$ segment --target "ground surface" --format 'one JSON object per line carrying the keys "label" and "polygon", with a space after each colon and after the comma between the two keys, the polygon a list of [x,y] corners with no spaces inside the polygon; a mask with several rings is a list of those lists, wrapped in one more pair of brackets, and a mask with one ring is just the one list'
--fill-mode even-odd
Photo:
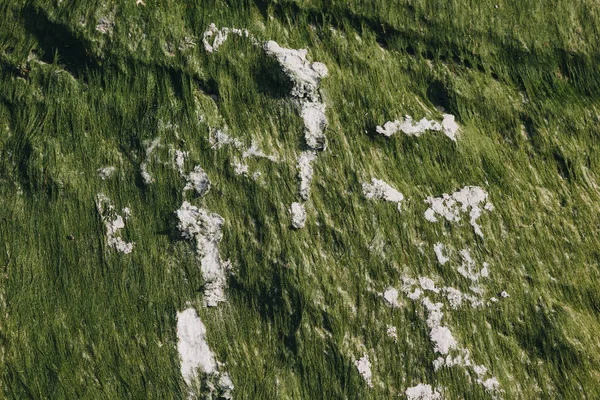
{"label": "ground surface", "polygon": [[[599,9],[595,1],[441,1],[437,0],[251,1],[81,1],[3,0],[0,11],[0,387],[5,398],[183,398],[187,397],[282,398],[426,398],[600,398],[600,210]],[[326,148],[314,151],[312,184],[306,200],[299,194],[298,159],[307,146],[301,109],[308,99],[293,96],[295,80],[263,46],[270,39],[289,49],[307,49],[307,60],[324,64],[328,72],[314,93],[326,108]],[[207,330],[201,346],[211,352],[213,372],[201,364],[195,384],[182,376],[177,317],[192,307]],[[474,226],[470,224],[470,205],[451,220],[427,211],[437,197],[478,186],[487,195]],[[444,112],[454,116],[459,128],[456,142],[437,129],[418,135],[378,133],[377,126],[406,117],[442,122]],[[222,222],[221,230],[183,235],[180,210],[184,201],[209,213],[203,221]],[[224,300],[208,308],[207,264],[216,262],[225,281]],[[208,51],[202,37],[211,25],[248,30],[229,35],[216,51]],[[306,211],[305,227],[292,227],[291,203],[299,203]],[[198,165],[211,182],[208,192],[189,184]],[[369,195],[379,179],[397,192]],[[218,131],[241,141],[239,145],[216,143]],[[230,376],[233,392],[218,380]],[[257,150],[243,157],[253,142]]]}

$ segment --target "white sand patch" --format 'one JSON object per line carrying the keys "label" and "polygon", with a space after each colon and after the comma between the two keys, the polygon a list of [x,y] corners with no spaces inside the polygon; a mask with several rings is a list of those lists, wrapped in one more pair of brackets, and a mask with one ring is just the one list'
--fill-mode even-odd
{"label": "white sand patch", "polygon": [[434,346],[434,351],[443,354],[448,354],[449,351],[457,347],[457,343],[449,329],[446,327],[441,325],[441,320],[443,316],[443,312],[441,310],[444,304],[431,302],[429,298],[425,297],[422,301],[422,303],[425,307],[428,313],[427,324],[430,329],[430,338]]}
{"label": "white sand patch", "polygon": [[384,200],[390,202],[396,203],[398,211],[401,211],[401,203],[404,198],[403,194],[398,191],[384,181],[379,179],[371,178],[371,184],[367,183],[362,183],[363,194],[366,199],[373,200]]}
{"label": "white sand patch", "polygon": [[398,294],[398,290],[392,287],[390,287],[385,290],[383,294],[383,297],[387,304],[393,308],[398,308],[402,305],[399,301]]}
{"label": "white sand patch", "polygon": [[449,257],[445,256],[443,252],[445,247],[443,243],[438,242],[434,244],[434,251],[437,259],[440,264],[443,265],[447,262],[449,261]]}
{"label": "white sand patch", "polygon": [[130,254],[133,250],[135,243],[133,242],[126,242],[119,236],[119,232],[126,226],[122,216],[117,214],[114,205],[110,203],[110,199],[101,193],[97,195],[97,200],[96,207],[104,223],[105,224],[107,246],[125,254]]}
{"label": "white sand patch", "polygon": [[101,179],[104,180],[108,179],[116,170],[117,169],[113,166],[106,166],[108,167],[104,167],[97,169],[97,172]]}
{"label": "white sand patch", "polygon": [[[253,43],[253,44],[257,45],[256,39],[250,34],[248,30],[244,29],[232,28],[225,27],[218,29],[214,23],[211,23],[207,29],[203,34],[203,44],[206,51],[210,53],[216,52],[221,45],[227,40],[229,34],[233,34],[237,35],[241,37],[249,38]],[[212,38],[212,44],[210,41]]]}
{"label": "white sand patch", "polygon": [[386,332],[388,336],[389,337],[393,339],[396,344],[398,340],[397,329],[395,326],[387,325]]}
{"label": "white sand patch", "polygon": [[363,378],[369,387],[373,387],[372,381],[372,377],[371,364],[369,360],[368,355],[364,353],[363,357],[355,361],[355,365],[359,373]]}
{"label": "white sand patch", "polygon": [[210,190],[211,184],[208,176],[204,170],[199,166],[195,166],[194,170],[192,171],[186,176],[187,182],[183,190],[184,191],[190,190],[194,190],[201,196],[205,194]]}
{"label": "white sand patch", "polygon": [[205,326],[199,317],[195,309],[189,308],[185,310],[177,313],[177,335],[178,339],[177,346],[181,363],[181,373],[187,386],[192,386],[196,381],[199,373],[219,376],[220,396],[226,399],[231,399],[234,387],[230,377],[226,372],[220,374],[219,369],[220,365],[216,359],[206,340],[206,330]]}
{"label": "white sand patch", "polygon": [[297,167],[298,171],[298,175],[300,180],[300,197],[304,200],[308,200],[310,193],[310,189],[313,176],[313,171],[312,162],[316,159],[317,155],[314,151],[305,151],[300,154],[298,161]]}
{"label": "white sand patch", "polygon": [[300,229],[304,227],[307,216],[305,209],[303,204],[296,202],[292,203],[290,208],[290,212],[292,216],[292,226],[297,229]]}
{"label": "white sand patch", "polygon": [[407,389],[406,389],[405,393],[408,400],[434,400],[441,399],[441,395],[438,391],[433,389],[431,385],[425,384],[419,384],[415,386]]}
{"label": "white sand patch", "polygon": [[196,243],[198,256],[201,256],[201,268],[205,282],[204,293],[204,302],[206,306],[211,307],[215,306],[220,302],[225,301],[225,295],[224,290],[226,285],[229,263],[222,261],[219,254],[218,245],[222,238],[222,234],[221,229],[224,222],[223,218],[217,214],[209,212],[205,210],[192,205],[185,200],[180,209],[176,211],[177,216],[179,220],[178,227],[183,237],[187,239],[194,239]]}
{"label": "white sand patch", "polygon": [[[467,186],[449,196],[445,193],[440,197],[435,198],[430,196],[424,202],[431,205],[425,212],[425,218],[431,222],[437,222],[436,214],[451,222],[456,222],[460,221],[460,212],[466,213],[469,209],[470,223],[473,227],[476,234],[483,237],[481,229],[477,222],[482,213],[481,204],[487,201],[488,193],[480,187],[474,186]],[[487,210],[490,208],[487,205],[492,203],[487,203],[483,208]]]}

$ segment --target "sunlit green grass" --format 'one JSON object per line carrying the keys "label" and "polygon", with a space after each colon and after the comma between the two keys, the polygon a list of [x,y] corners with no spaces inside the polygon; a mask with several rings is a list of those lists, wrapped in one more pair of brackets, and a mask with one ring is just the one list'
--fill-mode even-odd
{"label": "sunlit green grass", "polygon": [[[599,153],[597,8],[593,1],[575,3],[430,1],[230,1],[162,2],[147,0],[146,8],[131,2],[4,1],[0,8],[0,191],[1,387],[5,398],[185,398],[176,345],[176,311],[193,304],[207,327],[209,344],[234,381],[236,398],[392,398],[421,382],[445,388],[446,398],[490,398],[461,367],[433,371],[433,352],[422,306],[403,297],[404,307],[393,310],[377,295],[389,286],[400,287],[402,276],[432,276],[439,284],[469,289],[454,269],[459,258],[442,267],[436,261],[432,245],[439,241],[456,250],[468,247],[477,262],[490,262],[486,299],[506,290],[511,297],[482,309],[445,310],[444,322],[476,363],[485,365],[501,384],[505,398],[596,398],[600,396],[599,295],[600,163]],[[259,40],[275,40],[284,47],[308,49],[310,60],[326,63],[330,74],[320,85],[328,110],[328,149],[317,157],[306,228],[291,230],[288,206],[299,199],[295,160],[305,145],[297,106],[279,89],[285,86],[273,61],[247,40],[232,36],[215,54],[203,51],[202,32],[211,24],[248,28]],[[220,256],[233,262],[226,303],[214,309],[202,308],[202,275],[191,243],[179,239],[174,213],[185,199],[219,214],[226,220]],[[469,184],[485,187],[496,209],[480,217],[484,240],[475,235],[469,224],[429,223],[424,218],[425,197],[451,193]],[[456,116],[462,130],[457,144],[432,131],[419,138],[376,135],[375,126],[402,116],[440,118],[439,106]],[[231,148],[211,149],[209,133],[222,128],[248,145],[254,139],[267,154],[279,154],[281,162],[248,158],[249,169],[263,173],[257,181],[235,174],[230,164],[236,154]],[[133,209],[122,236],[137,243],[131,255],[119,254],[105,245],[104,227],[95,204],[97,193],[105,193],[117,207]],[[189,151],[186,170],[201,165],[214,185],[202,199],[181,191],[185,183],[173,165],[173,149]],[[391,203],[365,201],[360,186],[374,177],[387,181],[407,197],[400,214]],[[156,182],[145,186],[140,175],[146,142],[159,136],[161,144],[147,167]],[[368,388],[352,363],[366,352],[372,363],[374,388]],[[99,18],[114,14],[114,31],[108,36],[94,29]],[[95,170],[112,164],[117,173],[103,182]],[[398,343],[386,336],[386,325],[398,326]],[[197,46],[179,51],[180,41],[193,37]]]}

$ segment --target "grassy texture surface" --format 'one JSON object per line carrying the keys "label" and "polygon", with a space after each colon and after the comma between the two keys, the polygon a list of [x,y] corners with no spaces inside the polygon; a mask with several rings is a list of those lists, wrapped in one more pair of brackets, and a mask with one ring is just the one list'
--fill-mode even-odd
{"label": "grassy texture surface", "polygon": [[[402,276],[426,276],[468,292],[470,283],[456,273],[457,251],[469,247],[474,260],[491,264],[485,298],[507,291],[511,297],[478,309],[444,310],[444,320],[458,342],[500,382],[504,398],[600,398],[599,174],[600,170],[598,7],[594,1],[357,1],[146,1],[146,7],[131,1],[4,1],[0,5],[0,336],[1,343],[0,386],[5,398],[180,398],[188,395],[179,370],[175,314],[191,302],[207,326],[208,343],[235,383],[235,398],[394,398],[419,382],[442,388],[447,398],[490,398],[473,374],[458,367],[433,370],[434,355],[423,307],[400,294],[401,308],[388,308],[379,294],[389,286],[400,287]],[[288,48],[307,48],[310,60],[323,62],[330,71],[320,87],[328,108],[327,150],[318,155],[305,229],[291,230],[288,205],[298,200],[296,157],[304,149],[303,124],[278,65],[247,40],[232,35],[215,54],[204,51],[201,36],[209,24],[247,29],[260,40],[273,40]],[[233,262],[226,303],[211,309],[202,307],[203,279],[192,244],[180,238],[174,213],[185,199],[225,218],[220,256]],[[424,198],[453,192],[469,184],[484,187],[496,209],[479,218],[485,238],[476,237],[464,216],[461,223],[426,222]],[[374,127],[404,115],[440,119],[439,107],[455,115],[462,129],[458,143],[432,131],[419,138],[377,135]],[[105,193],[117,207],[133,210],[122,237],[137,244],[128,256],[106,247],[104,224],[96,209],[96,194]],[[266,154],[278,154],[280,162],[247,158],[251,172],[262,172],[257,180],[235,174],[230,164],[239,154],[231,148],[212,149],[208,136],[220,128],[249,145],[253,139]],[[186,172],[200,164],[212,181],[211,191],[201,199],[181,190],[185,183],[173,165],[174,149],[189,151]],[[385,180],[406,196],[400,214],[392,204],[365,200],[360,186],[373,177]],[[139,174],[147,143],[160,137],[160,146],[147,163],[154,182],[146,186]],[[353,363],[366,352],[372,364],[373,388],[368,388]],[[432,245],[438,241],[455,250],[452,260],[442,267],[435,258]],[[95,170],[115,165],[116,173],[103,181]],[[387,325],[398,327],[398,342],[386,336]],[[101,19],[109,22],[108,34],[95,29]]]}

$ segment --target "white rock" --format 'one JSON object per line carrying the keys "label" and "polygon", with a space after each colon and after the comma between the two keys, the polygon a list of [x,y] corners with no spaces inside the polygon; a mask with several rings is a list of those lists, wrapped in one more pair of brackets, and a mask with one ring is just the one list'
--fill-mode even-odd
{"label": "white rock", "polygon": [[205,194],[210,190],[211,184],[208,176],[204,170],[199,166],[195,166],[194,170],[189,173],[186,177],[188,181],[183,190],[185,191],[190,190],[194,190],[201,196]]}
{"label": "white rock", "polygon": [[329,74],[327,68],[324,64],[316,62],[310,62],[306,59],[307,49],[302,49],[298,50],[294,49],[283,48],[274,41],[267,41],[264,45],[264,49],[267,54],[276,58],[282,67],[283,71],[292,79],[294,86],[292,92],[292,96],[310,101],[318,101],[317,90],[320,84],[320,80]]}
{"label": "white rock", "polygon": [[325,104],[312,101],[314,102],[303,102],[302,106],[301,115],[303,119],[305,128],[304,130],[306,143],[309,148],[316,150],[324,150],[326,147],[326,141],[324,131],[327,125],[327,121],[325,113]]}
{"label": "white rock", "polygon": [[452,349],[457,348],[457,343],[450,330],[446,327],[441,325],[441,321],[443,314],[441,310],[444,304],[440,303],[432,303],[427,296],[422,301],[428,312],[427,324],[430,329],[430,338],[434,345],[434,351],[443,354],[447,354]]}
{"label": "white rock", "polygon": [[378,179],[372,178],[370,183],[363,183],[362,188],[364,197],[369,200],[384,200],[390,202],[396,203],[398,211],[401,211],[401,203],[404,198],[403,194],[398,191],[384,181]]}
{"label": "white rock", "polygon": [[441,395],[438,391],[433,389],[430,385],[426,384],[417,384],[419,385],[406,389],[405,393],[408,400],[434,400],[441,399]]}
{"label": "white rock", "polygon": [[393,308],[397,308],[401,305],[398,299],[398,292],[396,288],[390,287],[384,291],[383,296],[384,300]]}
{"label": "white rock", "polygon": [[295,202],[291,204],[290,212],[292,216],[292,226],[297,229],[300,229],[304,227],[307,216],[304,205],[300,203]]}
{"label": "white rock", "polygon": [[230,376],[225,372],[223,373],[219,372],[219,364],[209,346],[206,340],[206,328],[197,314],[196,310],[192,308],[187,309],[177,313],[177,347],[181,364],[181,373],[187,385],[192,386],[198,377],[198,372],[210,375],[219,375],[218,383],[221,390],[221,396],[226,399],[231,399],[234,386]]}
{"label": "white rock", "polygon": [[313,170],[312,163],[317,157],[315,151],[304,151],[299,156],[297,165],[300,182],[300,195],[303,200],[308,200],[310,193],[310,189],[313,176]]}
{"label": "white rock", "polygon": [[362,358],[355,361],[355,365],[358,371],[365,381],[369,387],[373,387],[372,381],[372,377],[371,364],[369,360],[368,355],[365,353]]}
{"label": "white rock", "polygon": [[442,128],[445,135],[451,139],[451,140],[456,141],[457,139],[457,134],[459,130],[459,126],[455,121],[455,116],[448,114],[443,114]]}
{"label": "white rock", "polygon": [[109,166],[107,167],[99,168],[97,171],[97,172],[102,180],[105,180],[109,178],[116,170],[117,169],[113,166]]}
{"label": "white rock", "polygon": [[[125,242],[121,237],[117,236],[121,230],[126,226],[122,216],[117,214],[114,205],[110,204],[110,199],[103,194],[97,194],[97,209],[104,223],[106,231],[107,246],[125,254],[130,254],[133,250],[135,243],[133,242]],[[130,209],[128,208],[123,210],[125,214],[130,213]]]}
{"label": "white rock", "polygon": [[394,326],[392,326],[388,325],[386,330],[388,337],[392,338],[396,343],[398,339],[397,331],[397,328]]}
{"label": "white rock", "polygon": [[473,227],[476,234],[483,237],[481,229],[477,222],[482,213],[482,209],[480,208],[480,204],[485,202],[488,196],[487,192],[481,188],[476,186],[467,186],[449,196],[446,192],[440,197],[435,198],[430,196],[424,202],[431,205],[425,212],[425,218],[431,222],[437,222],[436,215],[440,215],[450,222],[458,222],[460,219],[460,212],[464,213],[470,210],[469,214],[470,218],[470,223]]}
{"label": "white rock", "polygon": [[444,248],[445,247],[442,243],[438,242],[434,245],[434,251],[437,258],[438,262],[442,265],[449,261],[449,258],[443,254]]}
{"label": "white rock", "polygon": [[180,208],[176,213],[179,220],[178,227],[183,237],[189,239],[194,239],[196,243],[198,256],[201,256],[201,268],[205,282],[204,293],[204,304],[209,307],[215,306],[220,302],[225,301],[225,295],[224,290],[226,286],[228,268],[230,264],[222,261],[219,254],[218,245],[222,238],[222,234],[221,229],[224,222],[223,218],[217,214],[209,212],[205,210],[192,205],[185,200]]}
{"label": "white rock", "polygon": [[439,293],[440,289],[436,287],[434,281],[431,279],[427,277],[419,277],[419,282],[421,286],[422,289],[425,290],[431,291],[435,293]]}

